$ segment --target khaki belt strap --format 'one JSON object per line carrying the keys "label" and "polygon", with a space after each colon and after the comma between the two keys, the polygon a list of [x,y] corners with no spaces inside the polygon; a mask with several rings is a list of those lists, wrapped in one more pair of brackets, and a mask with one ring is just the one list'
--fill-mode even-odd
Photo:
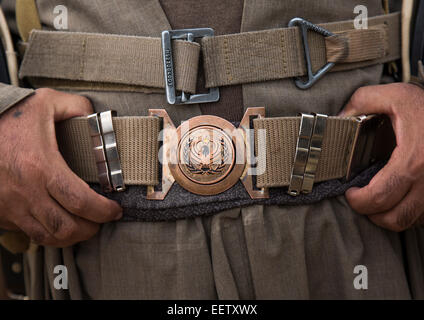
{"label": "khaki belt strap", "polygon": [[[31,33],[28,46],[20,72],[20,78],[29,77],[34,86],[47,86],[59,88],[97,89],[150,92],[156,92],[165,86],[161,45],[160,38],[139,37],[80,33],[39,31],[35,30]],[[305,75],[306,71],[303,45],[299,28],[283,28],[261,31],[202,38],[199,43],[177,40],[174,45],[175,78],[177,89],[185,92],[194,93],[196,87],[200,48],[202,49],[206,84],[207,88],[272,80]],[[369,29],[354,30],[353,20],[325,24],[321,25],[337,35],[325,38],[313,31],[308,34],[313,71],[317,70],[328,62],[335,62],[336,66],[331,71],[348,70],[400,59],[400,13],[371,17],[368,22]]]}
{"label": "khaki belt strap", "polygon": [[[254,120],[254,128],[256,133],[259,130],[266,130],[266,154],[258,153],[258,161],[261,167],[266,168],[265,173],[257,177],[257,188],[263,188],[282,187],[290,184],[292,170],[295,157],[297,141],[301,119],[300,117],[290,117],[288,118],[267,118]],[[315,177],[316,182],[331,180],[346,177],[355,137],[359,126],[359,122],[353,119],[344,119],[333,117],[329,117],[327,123],[326,129],[323,140],[322,150]],[[256,147],[260,143],[257,138]],[[260,134],[254,135],[258,138]]]}
{"label": "khaki belt strap", "polygon": [[[115,117],[113,121],[124,180],[125,185],[143,185],[154,186],[159,184],[158,175],[159,166],[158,161],[158,138],[161,125],[161,119],[154,117]],[[256,132],[261,129],[266,129],[266,154],[258,154],[260,164],[266,164],[266,170],[264,174],[257,177],[257,187],[262,188],[289,186],[299,131],[300,117],[288,117],[286,118],[263,118],[254,120],[254,128]],[[325,181],[345,177],[348,171],[352,155],[352,151],[360,123],[355,119],[345,119],[333,117],[329,117],[324,137],[321,156],[316,175],[316,181]],[[96,165],[92,150],[90,134],[87,120],[83,118],[76,118],[61,123],[57,129],[57,135],[62,154],[72,170],[80,177],[88,182],[98,182]],[[261,142],[257,138],[256,147]]]}
{"label": "khaki belt strap", "polygon": [[[213,37],[203,39],[202,46],[205,64],[206,87],[212,87],[280,79],[306,75],[304,52],[300,31],[298,28],[285,28]],[[356,30],[352,21],[348,21],[324,24],[319,25],[332,32],[336,33],[336,36],[325,38],[321,35],[310,31],[308,35],[311,58],[314,73],[328,62],[339,63],[332,71],[346,70],[395,60],[400,58],[400,38],[399,34],[400,22],[400,17],[398,13],[369,18],[369,29]]]}
{"label": "khaki belt strap", "polygon": [[[109,35],[82,33],[34,31],[30,35],[29,43],[20,72],[20,77],[38,77],[52,79],[79,81],[97,84],[104,83],[108,84],[129,85],[133,87],[138,87],[142,91],[151,91],[151,88],[164,88],[165,84],[161,42],[160,38]],[[194,93],[196,88],[200,48],[200,44],[177,40],[173,47],[175,70],[177,76],[176,85],[178,90]],[[93,89],[93,84],[87,86]]]}
{"label": "khaki belt strap", "polygon": [[[124,183],[128,185],[157,185],[159,182],[158,178],[159,162],[158,158],[160,125],[161,119],[154,117],[120,117],[113,119],[113,124],[115,131],[122,169],[124,174]],[[97,171],[96,163],[93,152],[87,118],[76,118],[60,123],[57,127],[57,137],[61,152],[70,167],[79,177],[88,182],[95,183],[99,181]]]}

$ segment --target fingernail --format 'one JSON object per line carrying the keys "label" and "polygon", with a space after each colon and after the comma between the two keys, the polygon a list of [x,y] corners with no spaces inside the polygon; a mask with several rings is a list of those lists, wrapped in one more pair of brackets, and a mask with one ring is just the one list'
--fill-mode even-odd
{"label": "fingernail", "polygon": [[117,215],[115,219],[115,221],[121,220],[123,216],[123,211],[121,210]]}
{"label": "fingernail", "polygon": [[122,219],[123,215],[123,209],[118,202],[115,202],[115,204],[117,208],[117,213],[115,217],[115,221],[117,221],[121,219]]}

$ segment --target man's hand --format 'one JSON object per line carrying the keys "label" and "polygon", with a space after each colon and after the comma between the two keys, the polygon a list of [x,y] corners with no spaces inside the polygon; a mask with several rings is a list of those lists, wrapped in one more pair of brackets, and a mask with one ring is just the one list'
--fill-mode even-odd
{"label": "man's hand", "polygon": [[359,213],[367,215],[371,221],[384,228],[399,232],[418,225],[424,225],[424,90],[415,85],[399,83],[395,84],[364,87],[357,90],[340,116],[351,116],[377,114],[385,114],[389,116],[396,136],[397,145],[388,163],[371,181],[365,188],[352,188],[347,191],[346,198],[353,209]]}
{"label": "man's hand", "polygon": [[0,228],[11,230],[23,230],[34,242],[44,245],[59,247],[65,247],[88,239],[95,235],[99,229],[99,224],[119,219],[122,215],[122,210],[118,204],[99,195],[71,171],[59,152],[55,134],[55,122],[92,113],[91,103],[85,98],[48,89],[39,89],[36,93],[19,104],[0,117]]}

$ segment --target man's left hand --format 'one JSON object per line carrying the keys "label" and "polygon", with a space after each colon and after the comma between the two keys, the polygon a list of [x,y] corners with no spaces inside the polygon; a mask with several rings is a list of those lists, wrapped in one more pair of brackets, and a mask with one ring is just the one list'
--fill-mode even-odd
{"label": "man's left hand", "polygon": [[399,232],[415,226],[424,226],[424,90],[417,86],[410,84],[397,83],[395,84],[363,87],[357,90],[345,108],[340,115],[344,117],[375,114],[384,114],[390,117],[396,137],[397,145],[388,163],[364,188],[351,188],[346,193],[347,200],[352,208],[357,212],[368,216],[370,220],[379,226],[394,231]]}

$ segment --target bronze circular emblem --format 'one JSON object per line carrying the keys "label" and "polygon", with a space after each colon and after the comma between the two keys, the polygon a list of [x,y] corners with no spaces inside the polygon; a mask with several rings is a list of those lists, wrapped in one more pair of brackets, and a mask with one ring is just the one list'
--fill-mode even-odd
{"label": "bronze circular emblem", "polygon": [[176,153],[176,157],[177,163],[169,166],[176,181],[184,188],[193,193],[203,195],[212,195],[220,193],[232,187],[239,179],[242,174],[245,167],[244,154],[244,139],[237,129],[229,122],[221,118],[213,116],[200,116],[189,120],[185,125],[180,126],[177,130],[179,141]]}
{"label": "bronze circular emblem", "polygon": [[214,184],[225,178],[229,173],[233,167],[235,159],[235,150],[231,138],[222,130],[209,126],[200,126],[187,133],[181,140],[179,146],[179,166],[184,175],[193,182],[207,185]]}

